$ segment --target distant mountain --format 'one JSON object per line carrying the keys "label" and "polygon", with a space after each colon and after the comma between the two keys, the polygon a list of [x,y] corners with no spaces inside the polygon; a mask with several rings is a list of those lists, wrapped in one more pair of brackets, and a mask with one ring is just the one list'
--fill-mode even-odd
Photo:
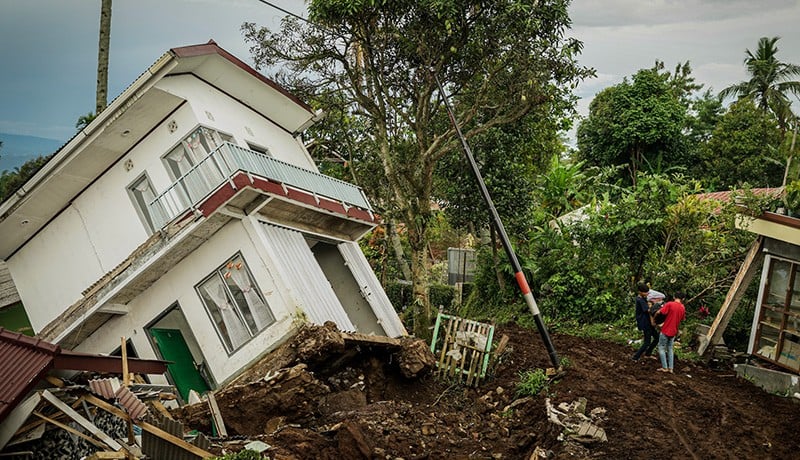
{"label": "distant mountain", "polygon": [[0,172],[13,169],[20,166],[29,160],[44,155],[49,155],[53,153],[66,142],[53,139],[30,136],[0,133],[0,142],[2,142],[2,146],[0,146]]}

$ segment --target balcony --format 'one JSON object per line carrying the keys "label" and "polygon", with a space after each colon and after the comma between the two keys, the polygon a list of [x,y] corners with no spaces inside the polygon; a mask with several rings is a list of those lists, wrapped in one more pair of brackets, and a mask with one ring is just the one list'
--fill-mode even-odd
{"label": "balcony", "polygon": [[[231,143],[225,142],[195,165],[162,193],[147,205],[155,230],[162,229],[172,221],[190,211],[195,211],[202,208],[202,203],[207,200],[222,187],[228,186],[238,192],[242,187],[241,180],[236,180],[242,173],[246,175],[250,184],[255,184],[257,178],[262,183],[280,185],[280,193],[275,194],[275,190],[263,187],[259,194],[269,199],[279,196],[286,203],[296,202],[299,195],[310,199],[322,210],[327,210],[327,214],[333,213],[334,207],[320,205],[321,202],[338,204],[343,211],[338,212],[346,217],[350,208],[360,208],[373,220],[371,207],[362,190],[358,187],[343,181],[278,160],[267,155],[247,149]],[[284,215],[287,208],[283,205]],[[308,203],[308,199],[299,201]]]}

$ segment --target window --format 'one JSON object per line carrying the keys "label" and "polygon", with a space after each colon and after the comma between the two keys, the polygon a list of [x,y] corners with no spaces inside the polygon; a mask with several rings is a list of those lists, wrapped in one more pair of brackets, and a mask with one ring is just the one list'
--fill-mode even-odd
{"label": "window", "polygon": [[160,226],[163,221],[164,213],[159,203],[153,203],[157,196],[148,177],[144,175],[133,182],[128,188],[128,192],[141,219],[150,234],[156,231]]}
{"label": "window", "polygon": [[218,132],[212,129],[200,126],[196,129],[163,158],[171,177],[176,181],[180,180],[185,205],[196,202],[223,181],[228,172],[220,169],[221,165],[210,155],[225,142],[230,142],[233,137]]}
{"label": "window", "polygon": [[272,157],[271,153],[270,153],[268,148],[249,142],[247,142],[248,148],[253,151],[256,152],[260,153],[267,156]]}
{"label": "window", "polygon": [[800,322],[800,277],[798,273],[800,265],[789,261],[770,258],[768,273],[758,320],[755,345],[755,352],[762,357],[776,362],[792,370],[800,370]]}
{"label": "window", "polygon": [[210,317],[228,352],[233,352],[251,338],[274,322],[274,317],[256,285],[244,260],[238,253],[199,284],[196,288]]}

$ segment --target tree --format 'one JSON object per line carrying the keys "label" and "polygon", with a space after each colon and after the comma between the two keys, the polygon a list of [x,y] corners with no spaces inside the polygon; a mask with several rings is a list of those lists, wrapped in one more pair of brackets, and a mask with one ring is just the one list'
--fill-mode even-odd
{"label": "tree", "polygon": [[39,156],[27,161],[20,166],[15,167],[13,171],[4,170],[0,174],[0,204],[4,201],[16,191],[46,163],[54,154],[49,155]]}
{"label": "tree", "polygon": [[[313,0],[308,4],[309,18],[318,26],[309,26],[290,16],[283,20],[280,31],[274,33],[251,23],[242,26],[258,69],[281,65],[274,78],[301,94],[339,93],[348,116],[359,119],[367,129],[355,144],[369,153],[383,191],[367,189],[369,193],[384,194],[387,209],[405,225],[411,252],[414,296],[428,321],[431,315],[428,297],[428,271],[427,232],[432,220],[431,203],[436,165],[442,157],[461,148],[453,128],[449,125],[436,80],[440,79],[454,99],[456,115],[468,140],[495,127],[515,123],[534,108],[545,106],[561,112],[576,82],[591,73],[575,63],[582,44],[563,35],[570,24],[566,0],[502,0],[494,2],[443,0],[415,1],[362,0],[343,2],[339,0]],[[428,334],[426,321],[416,321],[419,333]]]}
{"label": "tree", "polygon": [[96,105],[95,114],[98,114],[107,107],[108,78],[108,71],[109,51],[111,24],[112,0],[101,0],[101,7],[98,52],[97,84],[96,93]]}
{"label": "tree", "polygon": [[780,129],[785,132],[792,118],[790,108],[789,92],[800,97],[800,81],[792,79],[800,76],[800,65],[780,62],[776,57],[778,50],[776,44],[780,37],[761,37],[758,43],[758,47],[755,54],[748,49],[744,61],[750,79],[725,88],[720,93],[721,97],[751,98],[762,111],[770,111],[777,117]]}
{"label": "tree", "polygon": [[779,148],[781,144],[781,133],[774,118],[769,114],[756,107],[751,99],[743,99],[731,105],[729,109],[721,118],[707,143],[702,147],[701,160],[702,167],[705,172],[703,182],[706,187],[713,190],[728,190],[740,187],[746,183],[754,187],[773,187],[780,186],[783,178],[785,159]]}
{"label": "tree", "polygon": [[634,185],[639,172],[687,165],[684,131],[688,109],[683,101],[687,99],[687,92],[697,87],[688,76],[688,64],[678,67],[675,76],[663,71],[663,63],[657,62],[653,68],[639,70],[630,80],[624,79],[622,83],[605,89],[596,95],[589,107],[589,115],[579,126],[577,133],[578,159],[586,162],[587,166],[625,166],[627,170],[627,182]]}

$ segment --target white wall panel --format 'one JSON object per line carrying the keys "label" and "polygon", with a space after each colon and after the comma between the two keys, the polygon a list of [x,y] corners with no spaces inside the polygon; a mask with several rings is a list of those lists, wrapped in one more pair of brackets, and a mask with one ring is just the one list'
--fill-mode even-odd
{"label": "white wall panel", "polygon": [[[259,255],[240,221],[234,221],[225,226],[208,241],[194,251],[163,276],[158,281],[128,304],[130,313],[111,320],[81,344],[76,350],[90,352],[108,352],[119,346],[120,336],[131,337],[141,358],[157,358],[144,331],[144,326],[156,319],[173,304],[179,304],[206,360],[206,365],[217,382],[223,382],[266,351],[294,327],[295,309],[275,287],[272,275]],[[194,287],[237,252],[241,252],[276,320],[273,324],[251,339],[232,354],[227,353]]]}
{"label": "white wall panel", "polygon": [[291,294],[312,322],[320,325],[329,320],[334,321],[339,329],[343,331],[354,331],[355,327],[344,310],[304,238],[300,232],[268,224],[262,224],[266,235],[266,243],[276,262],[280,268],[283,280],[289,289]]}
{"label": "white wall panel", "polygon": [[246,141],[268,149],[275,158],[312,171],[318,171],[314,162],[300,142],[275,124],[240,104],[215,88],[189,75],[170,77],[159,82],[157,87],[189,100],[196,117],[202,124],[234,136],[241,147],[247,148]]}

